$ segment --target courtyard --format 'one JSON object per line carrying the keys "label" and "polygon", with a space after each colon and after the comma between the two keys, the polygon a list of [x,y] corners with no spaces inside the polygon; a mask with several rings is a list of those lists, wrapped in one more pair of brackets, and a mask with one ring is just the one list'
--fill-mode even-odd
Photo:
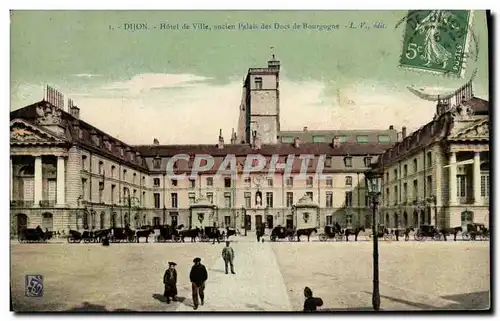
{"label": "courtyard", "polygon": [[[267,235],[265,243],[257,243],[254,237],[234,237],[232,244],[235,251],[235,275],[226,275],[220,255],[224,244],[198,243],[168,243],[112,244],[108,248],[97,244],[68,244],[63,241],[46,244],[19,244],[15,240],[11,244],[11,287],[13,310],[21,311],[193,311],[189,273],[193,258],[200,257],[210,273],[205,292],[205,304],[196,311],[301,311],[303,304],[303,288],[308,286],[325,302],[321,310],[334,311],[350,311],[371,310],[372,272],[372,243],[367,241],[351,242],[270,242]],[[380,241],[380,289],[382,310],[489,309],[490,261],[489,242],[457,242],[411,241],[388,242]],[[179,300],[168,305],[163,298],[163,275],[169,261],[177,262]],[[43,297],[25,297],[25,275],[43,274]]]}

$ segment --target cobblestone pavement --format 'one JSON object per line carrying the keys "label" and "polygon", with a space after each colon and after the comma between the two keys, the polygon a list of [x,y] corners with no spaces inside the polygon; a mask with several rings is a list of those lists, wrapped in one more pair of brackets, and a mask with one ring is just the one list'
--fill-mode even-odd
{"label": "cobblestone pavement", "polygon": [[[13,307],[17,311],[193,311],[189,273],[193,258],[199,256],[210,273],[205,292],[207,302],[196,311],[276,311],[301,310],[303,303],[303,287],[310,286],[316,296],[323,297],[325,310],[370,310],[372,285],[372,246],[370,242],[276,242],[256,243],[255,236],[247,237],[235,237],[232,245],[236,253],[235,265],[236,275],[224,274],[224,264],[220,256],[224,244],[199,243],[143,244],[111,244],[110,248],[95,244],[25,244],[11,243],[11,287]],[[484,309],[489,307],[489,242],[403,242],[380,242],[380,285],[382,309],[395,310],[466,309]],[[162,296],[163,290],[162,277],[168,261],[177,261],[179,301],[167,305]],[[44,278],[44,295],[40,298],[24,297],[26,274],[42,274]]]}

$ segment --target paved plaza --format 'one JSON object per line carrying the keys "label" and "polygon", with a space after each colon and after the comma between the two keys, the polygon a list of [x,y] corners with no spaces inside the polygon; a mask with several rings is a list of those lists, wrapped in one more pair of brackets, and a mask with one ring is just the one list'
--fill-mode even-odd
{"label": "paved plaza", "polygon": [[[220,256],[224,244],[198,243],[168,243],[112,244],[108,248],[97,244],[68,244],[63,242],[47,244],[18,244],[15,240],[11,244],[11,288],[14,311],[193,311],[189,275],[193,257],[200,257],[210,273],[205,292],[205,304],[196,311],[301,311],[303,304],[303,288],[308,285],[324,302],[322,309],[332,311],[371,310],[372,270],[372,243],[367,241],[351,242],[272,242],[257,243],[253,236],[234,238],[232,245],[235,251],[235,275],[224,274],[224,264]],[[380,241],[380,286],[382,310],[485,309],[489,308],[490,265],[489,242],[438,242],[432,241],[388,242]],[[167,304],[163,297],[163,274],[169,261],[177,261],[179,301]],[[44,277],[44,297],[25,297],[25,275],[40,274]]]}

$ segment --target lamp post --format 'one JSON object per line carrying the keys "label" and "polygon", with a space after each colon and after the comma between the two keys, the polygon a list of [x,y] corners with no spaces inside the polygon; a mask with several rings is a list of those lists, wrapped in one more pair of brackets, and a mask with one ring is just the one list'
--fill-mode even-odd
{"label": "lamp post", "polygon": [[370,198],[373,212],[373,281],[372,304],[374,310],[378,311],[380,307],[379,277],[379,266],[378,243],[378,215],[377,210],[378,210],[381,185],[382,175],[381,173],[374,170],[365,173],[365,178],[367,191]]}
{"label": "lamp post", "polygon": [[244,236],[247,236],[247,216],[245,207],[242,207],[242,214],[244,221],[244,234],[245,232]]}
{"label": "lamp post", "polygon": [[437,229],[438,227],[438,220],[437,215],[438,217],[437,208],[437,199],[435,195],[431,195],[427,200],[427,202],[431,205],[433,205],[434,209],[434,216],[435,214],[434,220],[434,224]]}

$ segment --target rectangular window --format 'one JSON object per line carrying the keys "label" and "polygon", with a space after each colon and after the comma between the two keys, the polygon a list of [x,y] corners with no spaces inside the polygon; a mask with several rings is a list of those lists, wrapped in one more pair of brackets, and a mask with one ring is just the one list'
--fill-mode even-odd
{"label": "rectangular window", "polygon": [[324,143],[325,141],[325,137],[323,136],[314,136],[312,137],[313,143]]}
{"label": "rectangular window", "polygon": [[288,136],[285,136],[281,137],[281,142],[284,143],[293,143],[294,141],[294,137]]}
{"label": "rectangular window", "polygon": [[159,187],[160,185],[160,178],[154,178],[153,181],[153,186],[155,187]]}
{"label": "rectangular window", "polygon": [[326,192],[326,207],[329,208],[333,207],[333,193],[331,192]]}
{"label": "rectangular window", "polygon": [[207,192],[206,195],[208,201],[212,204],[213,204],[213,192]]}
{"label": "rectangular window", "polygon": [[309,192],[309,191],[305,193],[312,201],[313,199],[313,192]]}
{"label": "rectangular window", "polygon": [[196,197],[195,193],[188,193],[188,197],[189,205],[191,205],[195,203],[195,199]]}
{"label": "rectangular window", "polygon": [[467,185],[466,176],[464,175],[457,175],[457,196],[460,197],[466,197],[467,193],[466,192]]}
{"label": "rectangular window", "polygon": [[388,187],[386,189],[386,202],[385,202],[387,206],[389,205],[390,201],[390,191]]}
{"label": "rectangular window", "polygon": [[349,137],[346,136],[336,136],[333,138],[341,143],[343,143],[347,142],[347,138]]}
{"label": "rectangular window", "polygon": [[231,178],[229,177],[225,177],[224,180],[224,184],[225,188],[230,188],[231,186]]}
{"label": "rectangular window", "polygon": [[427,167],[432,167],[432,154],[429,150],[429,152],[427,152],[427,156],[426,159],[427,163]]}
{"label": "rectangular window", "polygon": [[365,207],[369,207],[370,205],[370,199],[369,195],[365,195]]}
{"label": "rectangular window", "polygon": [[82,155],[82,170],[87,171],[87,157],[86,155]]}
{"label": "rectangular window", "polygon": [[306,183],[307,187],[312,187],[313,185],[313,178],[314,177],[311,176],[307,177]]}
{"label": "rectangular window", "polygon": [[250,192],[246,192],[244,193],[245,207],[247,208],[251,208],[251,194]]}
{"label": "rectangular window", "polygon": [[348,207],[352,207],[352,191],[349,191],[345,192],[345,206]]}
{"label": "rectangular window", "polygon": [[189,186],[192,190],[193,189],[196,187],[196,183],[195,179],[190,178],[189,181]]}
{"label": "rectangular window", "polygon": [[413,182],[413,200],[418,200],[418,181],[416,178]]}
{"label": "rectangular window", "polygon": [[103,196],[104,188],[104,184],[103,182],[99,182],[99,203],[103,203]]}
{"label": "rectangular window", "polygon": [[372,157],[365,157],[364,160],[365,167],[369,167],[371,165]]}
{"label": "rectangular window", "polygon": [[489,197],[489,175],[481,175],[481,196],[484,197]]}
{"label": "rectangular window", "polygon": [[161,166],[161,160],[160,158],[157,158],[153,159],[153,168],[155,169],[159,169]]}
{"label": "rectangular window", "polygon": [[172,208],[177,208],[178,206],[178,197],[177,193],[171,193],[171,202]]}
{"label": "rectangular window", "polygon": [[356,136],[356,141],[359,143],[368,143],[369,141],[369,136],[365,135],[360,135]]}
{"label": "rectangular window", "polygon": [[231,198],[231,193],[229,192],[225,192],[224,195],[224,202],[225,208],[229,208],[233,207],[230,205],[232,205]]}
{"label": "rectangular window", "polygon": [[171,179],[171,184],[174,188],[175,187],[178,185],[178,180],[176,179]]}
{"label": "rectangular window", "polygon": [[344,159],[344,163],[345,167],[352,167],[352,157],[345,157]]}
{"label": "rectangular window", "polygon": [[288,207],[292,207],[293,205],[293,192],[287,192],[286,195],[286,206]]}
{"label": "rectangular window", "polygon": [[153,194],[154,200],[154,207],[156,208],[160,208],[160,193],[155,193]]}
{"label": "rectangular window", "polygon": [[87,179],[83,178],[81,179],[82,185],[82,196],[83,200],[87,201],[88,200],[87,197]]}
{"label": "rectangular window", "polygon": [[406,177],[407,177],[408,173],[408,167],[406,163],[403,167],[403,176]]}
{"label": "rectangular window", "polygon": [[143,192],[141,198],[142,196],[141,201],[141,203],[143,207],[146,207],[145,201],[146,199],[146,192]]}
{"label": "rectangular window", "polygon": [[224,216],[224,226],[226,227],[230,227],[231,225],[231,216]]}
{"label": "rectangular window", "polygon": [[348,186],[352,186],[352,177],[350,176],[346,176],[345,179],[345,185]]}
{"label": "rectangular window", "polygon": [[267,180],[267,184],[269,187],[273,187],[273,179],[272,178],[268,178]]}
{"label": "rectangular window", "polygon": [[328,226],[333,226],[333,216],[331,215],[327,215],[325,218],[325,225]]}
{"label": "rectangular window", "polygon": [[324,166],[327,167],[331,167],[332,165],[332,157],[327,157],[325,158],[325,162]]}
{"label": "rectangular window", "polygon": [[389,182],[389,172],[386,172],[386,182]]}
{"label": "rectangular window", "polygon": [[427,177],[427,188],[426,186],[427,196],[433,195],[432,194],[432,176],[430,175],[428,176]]}
{"label": "rectangular window", "polygon": [[390,143],[391,141],[391,139],[389,135],[378,135],[378,142],[383,143]]}
{"label": "rectangular window", "polygon": [[326,179],[326,186],[329,187],[333,187],[333,180],[331,176],[328,176]]}
{"label": "rectangular window", "polygon": [[396,169],[394,169],[394,180],[397,180],[398,178],[398,170]]}
{"label": "rectangular window", "polygon": [[407,192],[407,183],[404,183],[403,186],[403,198],[404,202],[407,202],[408,201]]}
{"label": "rectangular window", "polygon": [[115,193],[116,185],[112,184],[114,185],[111,185],[111,203],[114,204],[115,199],[114,197]]}
{"label": "rectangular window", "polygon": [[293,187],[293,177],[287,177],[286,182],[287,187]]}
{"label": "rectangular window", "polygon": [[268,208],[273,208],[273,193],[271,192],[266,192],[266,204]]}
{"label": "rectangular window", "polygon": [[397,205],[398,203],[398,186],[394,186],[394,204]]}
{"label": "rectangular window", "polygon": [[260,77],[256,77],[255,80],[255,89],[262,89],[262,78]]}
{"label": "rectangular window", "polygon": [[98,170],[100,175],[104,174],[103,167],[103,162],[101,161],[99,161]]}
{"label": "rectangular window", "polygon": [[418,161],[416,157],[413,161],[413,169],[414,173],[417,173],[418,171]]}
{"label": "rectangular window", "polygon": [[127,180],[127,170],[125,169],[124,168],[122,176],[122,180],[125,181]]}
{"label": "rectangular window", "polygon": [[213,178],[211,177],[207,177],[206,180],[206,184],[208,187],[212,187],[213,185]]}

